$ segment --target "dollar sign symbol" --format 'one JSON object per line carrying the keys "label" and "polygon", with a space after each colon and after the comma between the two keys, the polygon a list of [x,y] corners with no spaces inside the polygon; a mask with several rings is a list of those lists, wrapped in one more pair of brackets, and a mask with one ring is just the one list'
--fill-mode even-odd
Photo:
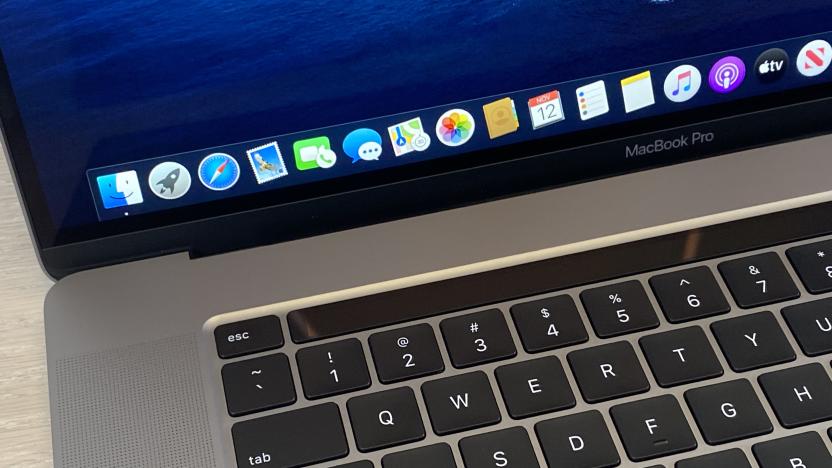
{"label": "dollar sign symbol", "polygon": [[541,316],[544,318],[549,318],[550,316],[548,309],[544,308],[539,312],[541,312]]}

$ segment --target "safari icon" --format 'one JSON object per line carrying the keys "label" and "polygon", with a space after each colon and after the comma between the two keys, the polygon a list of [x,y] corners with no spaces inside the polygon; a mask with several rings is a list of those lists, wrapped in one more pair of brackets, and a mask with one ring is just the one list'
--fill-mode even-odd
{"label": "safari icon", "polygon": [[175,200],[185,195],[190,189],[192,181],[190,172],[182,165],[176,162],[166,161],[155,166],[151,171],[148,178],[148,184],[150,189],[153,194],[160,198],[168,200]]}

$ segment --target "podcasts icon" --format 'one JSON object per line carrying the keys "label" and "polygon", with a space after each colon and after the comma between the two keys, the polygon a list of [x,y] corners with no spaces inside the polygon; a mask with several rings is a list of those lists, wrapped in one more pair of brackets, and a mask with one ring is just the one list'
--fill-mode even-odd
{"label": "podcasts icon", "polygon": [[742,85],[746,76],[746,67],[743,61],[739,58],[735,56],[728,56],[720,60],[714,64],[710,71],[709,78],[710,87],[717,93],[726,94],[734,91]]}

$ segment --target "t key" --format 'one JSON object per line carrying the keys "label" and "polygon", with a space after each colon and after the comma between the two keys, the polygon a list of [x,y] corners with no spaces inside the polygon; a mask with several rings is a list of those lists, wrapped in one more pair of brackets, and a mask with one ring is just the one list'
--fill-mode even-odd
{"label": "t key", "polygon": [[602,338],[607,338],[658,327],[659,321],[643,287],[640,282],[636,280],[587,290],[581,293],[581,299],[597,335]]}
{"label": "t key", "polygon": [[305,394],[310,399],[321,398],[369,387],[371,382],[363,350],[359,340],[353,338],[337,342],[302,349],[296,353],[299,372]]}
{"label": "t key", "polygon": [[686,328],[679,329],[652,335],[641,338],[640,343],[646,357],[659,385],[663,387],[670,387],[721,376],[723,370],[703,330],[698,325]]}
{"label": "t key", "polygon": [[729,261],[719,264],[719,269],[738,305],[743,308],[752,308],[797,298],[800,294],[780,258],[776,253],[771,252]]}
{"label": "t key", "polygon": [[453,365],[457,368],[463,368],[516,356],[516,349],[503,314],[498,308],[489,310],[443,320],[440,325]]}

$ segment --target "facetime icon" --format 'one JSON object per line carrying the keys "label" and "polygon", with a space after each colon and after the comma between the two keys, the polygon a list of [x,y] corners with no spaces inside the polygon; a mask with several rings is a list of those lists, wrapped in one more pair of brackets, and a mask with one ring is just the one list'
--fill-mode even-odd
{"label": "facetime icon", "polygon": [[483,108],[490,138],[494,139],[517,131],[519,127],[519,123],[514,102],[511,98],[506,97],[500,100],[484,105]]}

